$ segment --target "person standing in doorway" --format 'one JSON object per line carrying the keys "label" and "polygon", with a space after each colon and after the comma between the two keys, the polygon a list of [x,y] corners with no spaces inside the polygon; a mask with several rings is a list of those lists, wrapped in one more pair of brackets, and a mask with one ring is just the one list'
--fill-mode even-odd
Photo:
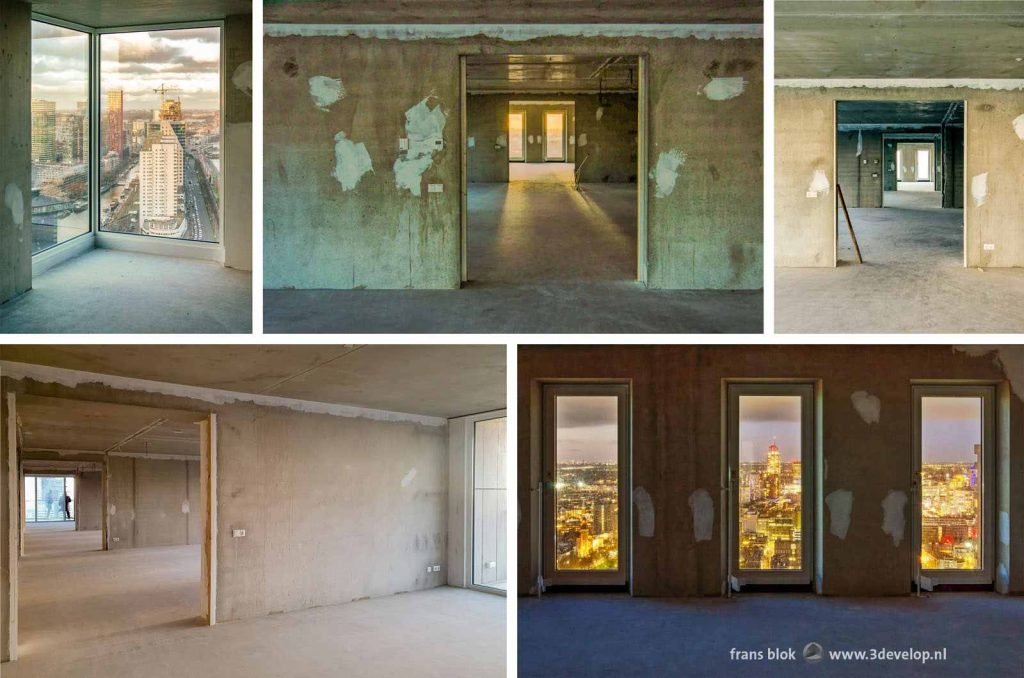
{"label": "person standing in doorway", "polygon": [[66,493],[64,499],[64,511],[66,520],[71,520],[70,507],[72,500]]}

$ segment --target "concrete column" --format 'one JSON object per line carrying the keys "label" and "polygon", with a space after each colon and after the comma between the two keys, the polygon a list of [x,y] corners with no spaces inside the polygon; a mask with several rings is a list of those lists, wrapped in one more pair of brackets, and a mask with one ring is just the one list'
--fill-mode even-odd
{"label": "concrete column", "polygon": [[31,4],[14,0],[0,0],[0,81],[3,85],[0,95],[0,152],[0,275],[0,304],[30,289],[32,282],[31,257],[32,238],[31,229],[31,144],[30,114],[31,88]]}
{"label": "concrete column", "polygon": [[243,270],[252,271],[252,47],[253,31],[251,14],[227,16],[223,36],[225,47],[223,113],[222,183],[221,194],[223,202],[223,240],[226,266]]}
{"label": "concrete column", "polygon": [[942,130],[942,152],[941,163],[942,169],[941,173],[942,181],[941,187],[942,193],[942,207],[947,208],[952,208],[954,203],[953,186],[953,180],[954,174],[952,170],[954,161],[953,148],[951,141],[950,128],[944,126]]}
{"label": "concrete column", "polygon": [[20,549],[20,512],[17,504],[19,497],[17,485],[19,481],[17,443],[17,424],[14,394],[5,392],[4,381],[0,378],[0,484],[2,500],[0,526],[0,661],[11,661],[17,658],[17,600],[18,560]]}

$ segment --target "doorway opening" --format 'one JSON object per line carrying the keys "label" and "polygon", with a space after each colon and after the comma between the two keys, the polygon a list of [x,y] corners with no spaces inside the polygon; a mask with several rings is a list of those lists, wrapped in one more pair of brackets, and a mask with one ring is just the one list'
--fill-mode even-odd
{"label": "doorway opening", "polygon": [[[965,108],[963,101],[865,101],[837,101],[836,106],[836,172],[837,182],[866,262],[876,264],[942,266],[963,266],[965,261],[965,225],[963,213],[965,162],[964,134]],[[836,264],[854,263],[856,259],[841,203],[837,200]]]}
{"label": "doorway opening", "polygon": [[462,281],[475,285],[511,285],[631,282],[646,280],[646,176],[642,170],[646,154],[644,59],[639,56],[520,54],[463,56],[463,236]]}

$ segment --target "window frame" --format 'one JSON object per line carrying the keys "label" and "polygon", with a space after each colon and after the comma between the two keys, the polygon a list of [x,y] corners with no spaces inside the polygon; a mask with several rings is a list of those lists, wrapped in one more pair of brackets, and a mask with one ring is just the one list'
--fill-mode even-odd
{"label": "window frame", "polygon": [[[596,380],[581,382],[546,382],[541,385],[542,401],[541,427],[542,431],[542,484],[543,488],[541,537],[542,575],[545,586],[560,585],[576,586],[583,585],[624,586],[630,584],[632,568],[632,484],[631,461],[632,434],[631,417],[632,407],[630,383],[612,380]],[[555,403],[558,396],[614,396],[618,398],[618,465],[619,473],[618,506],[619,553],[617,571],[559,570],[556,565],[555,540],[555,526],[556,438],[557,432]]]}
{"label": "window frame", "polygon": [[[72,523],[77,525],[78,519],[78,478],[76,474],[70,473],[38,472],[28,472],[23,474],[21,493],[23,496],[25,481],[30,478],[34,480],[34,500],[35,504],[34,511],[35,519],[28,520],[27,507],[27,497],[23,497],[23,505],[22,510],[25,517],[25,525],[43,524],[47,525]],[[63,490],[66,496],[72,496],[72,503],[71,507],[72,515],[70,519],[61,518],[57,520],[38,520],[40,480],[44,478],[60,478],[63,482]],[[68,494],[68,479],[72,479],[74,488],[72,494]]]}
{"label": "window frame", "polygon": [[[508,158],[508,162],[512,162],[525,163],[527,147],[526,140],[526,121],[527,115],[525,110],[509,110],[507,123],[509,131]],[[522,123],[518,136],[520,140],[521,153],[517,156],[513,156],[511,150],[512,146],[511,141],[512,136],[511,121],[512,116],[520,116]]]}
{"label": "window frame", "polygon": [[[562,110],[548,110],[546,109],[542,111],[543,121],[544,151],[543,156],[545,162],[558,162],[563,163],[567,162],[567,140],[568,132],[567,127],[568,117],[566,111]],[[548,122],[549,116],[560,116],[561,122],[560,147],[561,151],[559,156],[553,156],[549,155],[549,151],[550,135]]]}
{"label": "window frame", "polygon": [[[89,161],[87,165],[89,210],[89,230],[32,255],[33,274],[37,275],[54,266],[95,247],[104,247],[204,259],[223,260],[225,235],[224,218],[225,203],[223,192],[227,155],[224,118],[225,90],[228,78],[225,69],[227,55],[224,37],[225,23],[223,19],[198,21],[145,24],[130,24],[113,27],[93,27],[59,19],[33,11],[30,20],[84,33],[88,36],[89,51],[88,68]],[[184,30],[194,28],[217,28],[219,32],[218,106],[221,171],[217,210],[220,228],[219,241],[198,241],[137,234],[105,232],[100,227],[100,143],[102,105],[101,96],[101,39],[103,35],[151,31]]]}
{"label": "window frame", "polygon": [[[992,585],[995,580],[995,563],[998,546],[996,541],[995,510],[997,489],[996,470],[997,442],[996,427],[996,385],[990,382],[914,382],[911,387],[913,410],[912,418],[913,436],[911,490],[911,542],[914,583],[921,583],[922,577],[931,580],[932,585]],[[982,527],[980,533],[982,548],[982,567],[976,570],[927,569],[921,568],[922,528],[922,488],[921,475],[923,463],[922,436],[922,401],[924,397],[956,397],[981,398],[982,417],[981,510]]]}
{"label": "window frame", "polygon": [[506,589],[475,583],[476,532],[475,528],[476,510],[476,429],[476,423],[506,418],[506,470],[505,507],[507,516],[509,495],[508,490],[509,479],[507,465],[509,452],[507,410],[501,409],[468,416],[464,418],[465,424],[466,504],[469,508],[466,512],[466,541],[467,547],[465,557],[465,582],[467,588],[494,595],[507,596],[507,587],[511,572],[509,567],[508,528],[506,520]]}
{"label": "window frame", "polygon": [[[804,380],[727,380],[724,384],[726,440],[722,469],[723,485],[727,490],[728,510],[724,512],[727,522],[727,542],[723,545],[728,577],[735,577],[741,585],[809,585],[815,581],[815,556],[817,548],[817,527],[815,523],[817,496],[817,453],[816,449],[817,421],[816,405],[818,386],[817,382]],[[796,396],[801,398],[801,566],[799,570],[749,570],[740,568],[739,551],[739,494],[736,490],[739,466],[739,404],[741,396]],[[728,580],[725,586],[732,586]]]}

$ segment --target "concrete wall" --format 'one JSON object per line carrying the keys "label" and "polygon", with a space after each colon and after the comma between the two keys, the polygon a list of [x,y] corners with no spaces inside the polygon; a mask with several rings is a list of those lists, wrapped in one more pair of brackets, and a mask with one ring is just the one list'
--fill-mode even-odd
{"label": "concrete wall", "polygon": [[637,179],[638,135],[638,96],[634,94],[614,94],[602,96],[600,103],[597,95],[576,97],[576,164],[578,168],[582,162],[581,183],[607,182],[622,183],[635,183]]}
{"label": "concrete wall", "polygon": [[75,511],[76,515],[76,529],[80,531],[93,531],[102,529],[103,504],[102,487],[102,473],[97,471],[84,471],[77,474],[76,483]]}
{"label": "concrete wall", "polygon": [[[758,39],[551,37],[516,43],[484,38],[382,39],[349,35],[339,28],[340,35],[265,37],[264,71],[266,100],[264,139],[265,287],[270,288],[455,288],[460,279],[459,55],[490,51],[549,54],[649,55],[649,167],[654,177],[648,196],[649,285],[660,288],[759,288],[762,284],[762,42]],[[423,113],[419,104],[444,113],[443,148],[419,164],[422,174],[403,181],[421,191],[419,196],[396,182],[395,167],[412,167],[398,143],[405,135],[406,112]],[[310,77],[340,78],[345,95],[322,111],[310,94]],[[743,93],[727,98],[705,96],[704,88],[718,77],[743,78]],[[443,193],[427,193],[427,183],[444,185]]]}
{"label": "concrete wall", "polygon": [[537,105],[511,106],[511,101],[572,101],[575,97],[554,95],[543,97],[526,95],[481,94],[469,95],[467,105],[467,182],[493,182],[502,183],[508,181],[508,116],[510,112],[524,113],[526,124],[526,162],[544,162],[543,151],[543,113],[548,111],[565,113],[567,131],[566,162],[574,162],[576,157],[574,105],[557,105],[543,106]]}
{"label": "concrete wall", "polygon": [[3,84],[0,96],[0,198],[0,304],[30,289],[32,285],[31,254],[31,189],[30,112],[28,103],[31,98],[31,4],[12,0],[0,0],[0,80]]}
{"label": "concrete wall", "polygon": [[[976,267],[1003,267],[1024,266],[1024,201],[1019,192],[1019,179],[1024,173],[1024,141],[1015,134],[1013,121],[1024,112],[1022,92],[948,87],[924,88],[781,88],[776,88],[775,133],[776,155],[775,182],[776,209],[775,220],[776,265],[781,266],[834,266],[833,246],[835,203],[833,165],[835,134],[833,107],[836,100],[966,100],[965,162],[968,190],[965,208],[967,266]],[[821,183],[824,189],[809,197],[813,184]],[[984,251],[983,243],[995,244],[995,250]]]}
{"label": "concrete wall", "polygon": [[[195,544],[201,543],[203,536],[198,522],[199,504],[199,460],[192,461],[111,456],[108,460],[108,549],[118,549]],[[192,515],[194,506],[196,515]]]}
{"label": "concrete wall", "polygon": [[[842,188],[847,207],[882,207],[882,183],[883,179],[882,154],[882,137],[880,132],[839,132],[837,136],[837,166],[839,178],[838,183]],[[861,151],[858,156],[858,142],[861,146]]]}
{"label": "concrete wall", "polygon": [[225,60],[224,65],[223,126],[225,135],[223,157],[223,183],[221,190],[224,219],[223,240],[226,266],[248,271],[252,270],[252,49],[253,30],[251,14],[226,16],[223,35]]}
{"label": "concrete wall", "polygon": [[[855,495],[849,530],[844,540],[825,529],[822,548],[823,592],[828,595],[909,595],[913,557],[909,524],[898,547],[882,529],[882,501],[892,489],[911,495],[913,440],[911,380],[984,380],[1002,384],[998,430],[996,495],[998,512],[1005,512],[1010,527],[1008,544],[995,544],[1009,574],[1001,590],[1024,594],[1024,358],[1022,347],[952,349],[947,346],[583,347],[519,347],[518,400],[518,499],[521,518],[518,540],[518,578],[520,594],[529,594],[535,582],[536,538],[532,491],[539,477],[539,384],[544,378],[632,379],[632,460],[633,488],[643,487],[651,497],[654,514],[654,536],[644,538],[633,528],[633,592],[640,596],[695,596],[720,594],[723,578],[720,488],[722,437],[722,380],[728,378],[794,378],[823,381],[820,396],[823,458],[827,466],[821,495],[845,488]],[[695,541],[688,497],[699,488],[708,491],[715,505],[715,526],[710,541]],[[868,424],[854,408],[851,394],[861,390],[880,399],[880,421]],[[817,519],[828,526],[828,513]]]}

